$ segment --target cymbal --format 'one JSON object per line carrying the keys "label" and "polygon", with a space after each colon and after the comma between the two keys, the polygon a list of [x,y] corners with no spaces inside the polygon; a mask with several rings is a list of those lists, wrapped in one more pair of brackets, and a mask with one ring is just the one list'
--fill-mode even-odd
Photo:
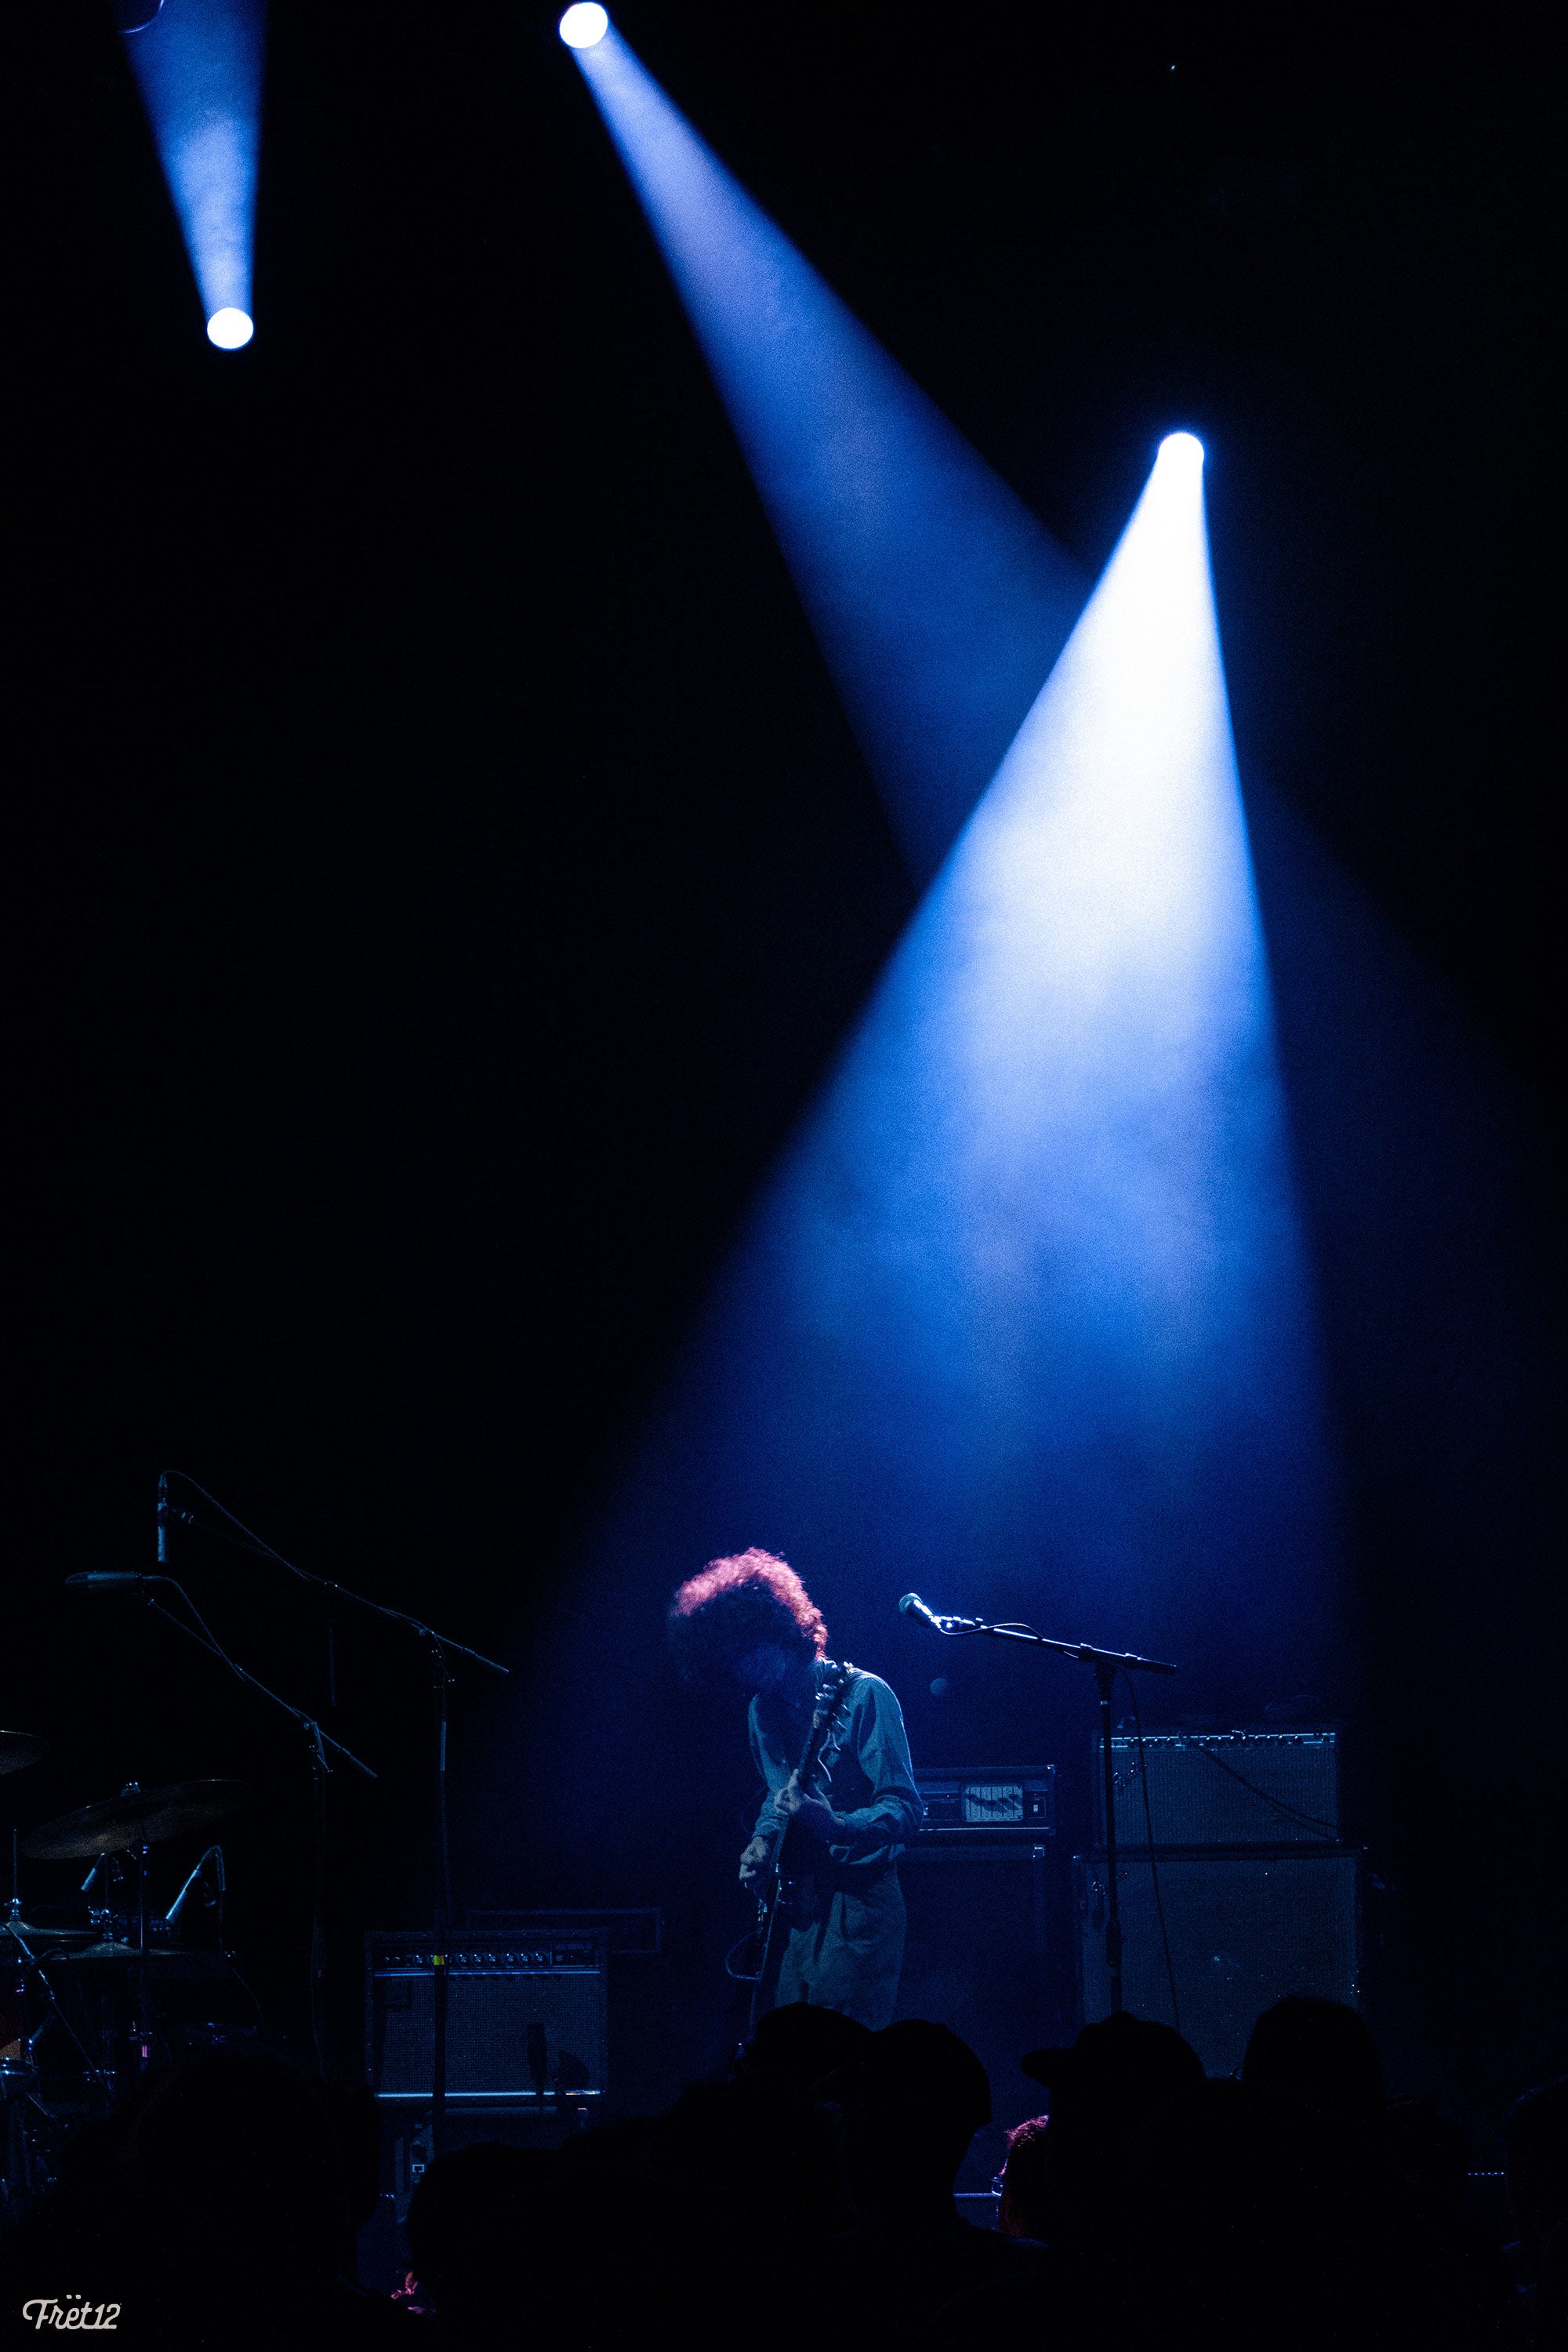
{"label": "cymbal", "polygon": [[248,1793],[248,1783],[216,1779],[182,1782],[152,1789],[129,1789],[119,1796],[91,1804],[40,1826],[22,1841],[21,1851],[32,1859],[69,1860],[92,1859],[101,1853],[132,1852],[140,1844],[159,1843],[192,1832],[202,1831],[232,1811]]}
{"label": "cymbal", "polygon": [[41,1943],[85,1943],[90,1941],[98,1931],[91,1928],[49,1927],[24,1920],[0,1916],[0,1937],[13,1936],[31,1946]]}
{"label": "cymbal", "polygon": [[25,1769],[37,1763],[47,1751],[47,1742],[33,1735],[9,1730],[0,1730],[0,1775]]}

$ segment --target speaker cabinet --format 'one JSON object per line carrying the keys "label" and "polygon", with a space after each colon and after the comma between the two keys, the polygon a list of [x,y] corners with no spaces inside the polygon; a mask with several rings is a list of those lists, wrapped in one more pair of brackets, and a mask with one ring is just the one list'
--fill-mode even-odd
{"label": "speaker cabinet", "polygon": [[[1251,2026],[1261,2011],[1289,1993],[1307,1993],[1356,2006],[1360,1990],[1359,1854],[1352,1851],[1307,1849],[1270,1853],[1163,1852],[1156,1858],[1182,2031],[1212,2076],[1232,2074],[1240,2064]],[[1173,2007],[1149,1855],[1146,1850],[1118,1854],[1118,1887],[1123,1937],[1123,2000],[1128,2011],[1173,2024]],[[1078,1857],[1073,1862],[1083,2016],[1090,2021],[1110,2014],[1104,1948],[1107,1883],[1104,1857]]]}
{"label": "speaker cabinet", "polygon": [[1041,2095],[1017,2067],[1023,2051],[1070,2036],[1074,1997],[1068,1955],[1066,1874],[1055,1850],[1042,1839],[1004,1846],[982,1843],[968,1847],[922,1834],[899,1864],[909,1921],[898,2014],[944,2023],[969,2043],[987,2068],[996,2123],[1008,2126],[1040,2109]]}

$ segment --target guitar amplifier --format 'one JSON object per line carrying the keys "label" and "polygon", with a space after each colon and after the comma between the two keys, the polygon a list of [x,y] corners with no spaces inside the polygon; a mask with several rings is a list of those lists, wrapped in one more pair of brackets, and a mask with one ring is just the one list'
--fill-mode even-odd
{"label": "guitar amplifier", "polygon": [[1024,1767],[978,1766],[916,1771],[915,1779],[925,1807],[925,1818],[917,1845],[937,1843],[963,1846],[1027,1846],[1056,1832],[1055,1769],[1049,1766]]}
{"label": "guitar amplifier", "polygon": [[[569,2095],[574,2104],[601,2105],[605,2095],[607,2070],[606,1946],[603,1936],[535,1934],[530,1937],[490,1933],[456,1935],[448,1946],[447,2082],[448,2103],[459,2109],[543,2107],[545,2098]],[[434,1980],[430,1936],[373,1930],[365,1938],[367,2080],[383,2104],[408,2107],[430,2102],[434,2041]]]}
{"label": "guitar amplifier", "polygon": [[[1119,1846],[1145,1847],[1150,1839],[1142,1781],[1146,1772],[1149,1816],[1155,1847],[1334,1845],[1339,1842],[1338,1735],[1332,1728],[1294,1731],[1233,1731],[1222,1734],[1151,1733],[1140,1744],[1130,1735],[1117,1734],[1112,1740],[1116,1837]],[[1105,1843],[1103,1770],[1098,1740],[1094,1755],[1097,1840]]]}
{"label": "guitar amplifier", "polygon": [[[1239,2065],[1253,2024],[1261,2011],[1289,1993],[1311,1994],[1355,2007],[1359,1990],[1359,1856],[1354,1851],[1297,1849],[1293,1851],[1162,1853],[1155,1856],[1171,1962],[1169,1975],[1148,1852],[1119,1851],[1117,1878],[1123,1941],[1123,1999],[1133,2015],[1172,2023],[1170,1977],[1174,1978],[1181,2029],[1211,2075],[1228,2074]],[[1102,1855],[1074,1858],[1083,2015],[1089,2022],[1109,2015],[1110,1999],[1104,1945],[1108,1880]]]}

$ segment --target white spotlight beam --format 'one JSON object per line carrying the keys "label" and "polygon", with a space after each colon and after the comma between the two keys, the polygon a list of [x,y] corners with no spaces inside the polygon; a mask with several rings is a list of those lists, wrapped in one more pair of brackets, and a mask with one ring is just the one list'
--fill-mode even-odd
{"label": "white spotlight beam", "polygon": [[916,871],[929,876],[984,789],[1081,608],[1088,585],[1017,499],[879,344],[704,145],[613,28],[575,57],[636,189],[708,361],[774,531],[869,765]]}
{"label": "white spotlight beam", "polygon": [[1180,1657],[1245,1689],[1313,1674],[1332,1614],[1336,1522],[1313,1301],[1274,1045],[1266,967],[1233,751],[1194,445],[1180,437],[1164,446],[1125,534],[1059,661],[896,953],[828,1089],[780,1169],[724,1276],[625,1512],[624,1544],[683,1555],[714,1526],[784,1529],[805,1556],[839,1559],[892,1593],[963,1564],[963,1603],[1005,1616],[1037,1606],[1113,1643]]}

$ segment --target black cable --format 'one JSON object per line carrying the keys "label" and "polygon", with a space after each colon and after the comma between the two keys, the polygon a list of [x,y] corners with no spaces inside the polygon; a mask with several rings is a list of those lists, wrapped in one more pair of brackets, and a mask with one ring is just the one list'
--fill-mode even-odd
{"label": "black cable", "polygon": [[432,1628],[407,1612],[374,1601],[333,1580],[300,1567],[250,1530],[189,1475],[173,1470],[163,1474],[208,1503],[238,1534],[231,1535],[187,1513],[175,1514],[198,1531],[279,1565],[300,1581],[390,1622],[399,1623],[437,1646],[443,1653],[467,1658],[506,1675],[512,1670]]}
{"label": "black cable", "polygon": [[243,1543],[218,1528],[207,1528],[204,1531],[237,1548],[247,1548],[284,1567],[296,1576],[306,1577],[308,1572],[300,1570],[242,1522],[206,1490],[186,1474],[172,1470],[167,1475],[197,1495],[235,1528]]}
{"label": "black cable", "polygon": [[229,1656],[184,1589],[172,1580],[166,1580],[184,1602],[212,1653],[233,1672],[239,1675],[244,1673]]}
{"label": "black cable", "polygon": [[1176,1980],[1163,1907],[1155,1850],[1143,1741],[1135,1685],[1131,1675],[1124,1668],[1121,1672],[1131,1699],[1139,1760],[1139,1773],[1145,1820],[1148,1854],[1156,1911],[1160,1929],[1174,2027],[1179,2035],[1182,2031]]}
{"label": "black cable", "polygon": [[755,1984],[761,1981],[760,1975],[757,1971],[742,1970],[734,1965],[738,1957],[748,1946],[754,1954],[756,1943],[756,1934],[754,1927],[736,1941],[725,1957],[723,1966],[726,1976],[733,1982]]}
{"label": "black cable", "polygon": [[265,2037],[268,2031],[266,2013],[254,1990],[239,1969],[232,1956],[226,1949],[221,1954],[234,1979],[237,1982],[249,1999],[256,2012],[258,2030]]}
{"label": "black cable", "polygon": [[[329,1747],[370,1780],[380,1777],[339,1741],[322,1732],[317,1721],[281,1698],[228,1655],[208,1633],[198,1633],[160,1602],[150,1591],[142,1596],[146,1606],[218,1661],[241,1682],[268,1700],[307,1730],[318,1753]],[[183,1589],[171,1579],[163,1579],[183,1599],[201,1624],[205,1622]]]}

